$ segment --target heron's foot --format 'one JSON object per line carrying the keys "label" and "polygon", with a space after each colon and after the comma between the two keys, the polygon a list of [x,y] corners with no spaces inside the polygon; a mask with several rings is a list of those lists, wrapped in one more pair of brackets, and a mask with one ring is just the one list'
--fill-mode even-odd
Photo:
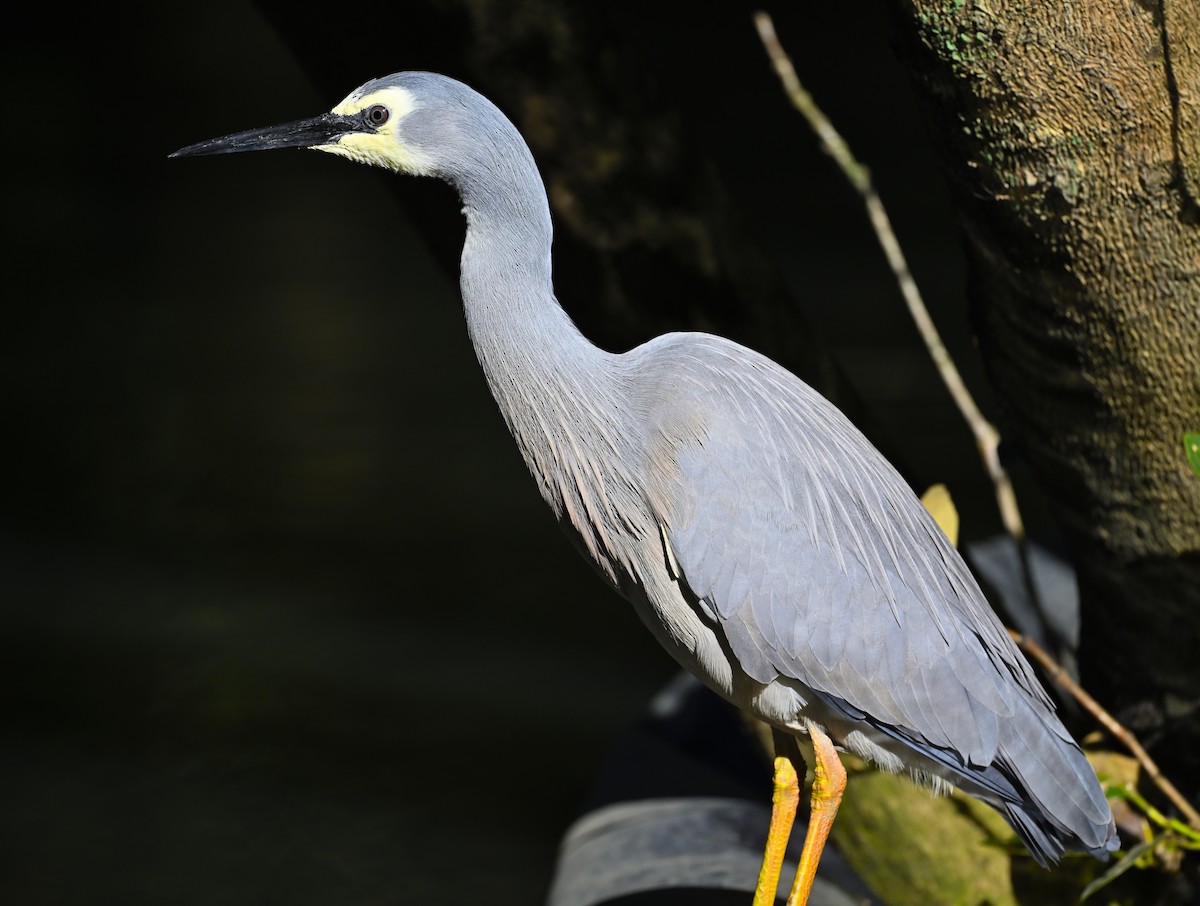
{"label": "heron's foot", "polygon": [[840,804],[846,783],[846,773],[833,743],[821,729],[810,723],[809,733],[814,749],[813,781],[811,796],[811,812],[804,847],[794,883],[786,906],[805,906],[812,888],[821,855]]}
{"label": "heron's foot", "polygon": [[777,756],[774,762],[774,781],[771,820],[761,868],[752,906],[773,906],[776,900],[779,879],[798,805],[800,792],[800,780],[791,759],[785,756]]}

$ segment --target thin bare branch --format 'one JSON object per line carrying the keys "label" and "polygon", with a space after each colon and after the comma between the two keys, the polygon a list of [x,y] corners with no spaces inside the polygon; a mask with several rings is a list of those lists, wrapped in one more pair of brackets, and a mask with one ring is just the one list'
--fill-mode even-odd
{"label": "thin bare branch", "polygon": [[766,12],[757,12],[755,22],[760,38],[790,100],[818,135],[823,147],[863,199],[873,229],[896,278],[909,311],[944,383],[973,434],[983,463],[991,480],[1005,530],[1020,544],[1024,544],[1025,532],[1011,481],[998,456],[999,433],[980,411],[940,337],[920,294],[881,201],[872,184],[869,170],[855,158],[847,144],[801,83],[790,59],[778,40],[771,17]]}

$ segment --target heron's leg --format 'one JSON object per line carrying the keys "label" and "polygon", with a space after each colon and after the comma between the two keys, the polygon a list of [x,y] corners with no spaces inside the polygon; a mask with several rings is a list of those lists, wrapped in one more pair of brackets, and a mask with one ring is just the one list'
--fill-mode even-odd
{"label": "heron's leg", "polygon": [[811,797],[811,812],[804,847],[794,883],[786,906],[804,906],[807,902],[815,877],[820,857],[840,804],[846,783],[846,773],[831,739],[818,727],[809,722],[808,728],[815,755],[813,768],[814,776]]}
{"label": "heron's leg", "polygon": [[778,883],[799,800],[801,782],[794,763],[801,763],[798,749],[792,737],[773,731],[776,755],[774,762],[774,784],[770,825],[761,868],[752,906],[772,906],[776,901]]}

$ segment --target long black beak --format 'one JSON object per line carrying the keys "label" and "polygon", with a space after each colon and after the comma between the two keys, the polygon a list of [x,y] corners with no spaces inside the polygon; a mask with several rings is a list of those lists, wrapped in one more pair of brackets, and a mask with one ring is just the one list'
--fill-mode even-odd
{"label": "long black beak", "polygon": [[329,113],[315,117],[263,128],[249,130],[197,143],[180,149],[168,156],[173,158],[225,154],[298,147],[304,148],[333,143],[340,136],[363,129],[361,117]]}

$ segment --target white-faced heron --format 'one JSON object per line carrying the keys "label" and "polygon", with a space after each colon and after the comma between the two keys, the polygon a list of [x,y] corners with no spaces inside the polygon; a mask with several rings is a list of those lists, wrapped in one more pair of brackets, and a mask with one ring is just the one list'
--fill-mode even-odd
{"label": "white-faced heron", "polygon": [[[621,355],[602,351],[582,335],[556,301],[551,275],[552,226],[547,197],[533,157],[518,131],[494,105],[467,86],[441,75],[409,71],[366,83],[325,115],[207,141],[174,152],[178,157],[304,146],[403,173],[441,177],[458,189],[468,225],[461,260],[461,289],[469,334],[494,397],[540,491],[577,547],[634,609],[670,654],[716,692],[774,728],[778,738],[810,736],[816,757],[808,838],[789,902],[804,903],[846,779],[835,746],[937,786],[955,785],[999,810],[1038,862],[1046,866],[1070,848],[1103,858],[1118,845],[1111,811],[1092,768],[1057,717],[1053,704],[986,601],[964,562],[897,472],[832,404],[775,362],[724,338],[700,333],[668,333]],[[776,806],[755,904],[773,903],[799,783],[786,749],[776,759]]]}

